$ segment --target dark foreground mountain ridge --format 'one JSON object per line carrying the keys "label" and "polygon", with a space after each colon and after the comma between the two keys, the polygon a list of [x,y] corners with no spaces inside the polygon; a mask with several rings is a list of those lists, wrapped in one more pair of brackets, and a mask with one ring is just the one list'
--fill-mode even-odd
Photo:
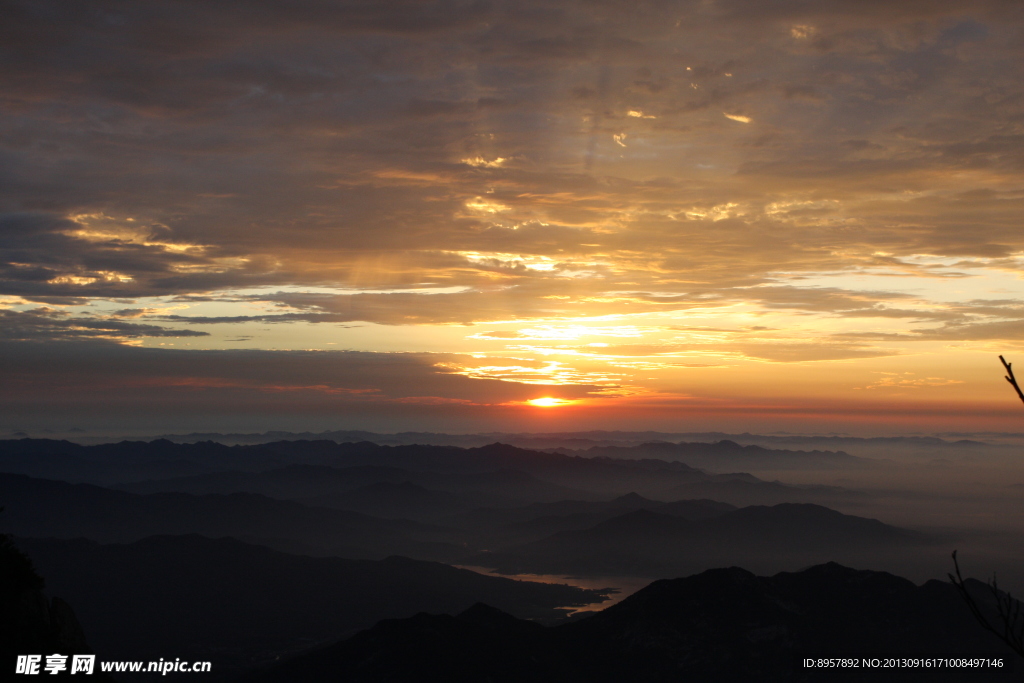
{"label": "dark foreground mountain ridge", "polygon": [[67,598],[74,606],[97,652],[114,659],[154,659],[169,655],[214,661],[219,674],[337,638],[389,617],[403,617],[420,611],[458,612],[482,600],[521,617],[552,620],[561,617],[561,609],[602,601],[604,593],[562,585],[527,582],[484,575],[438,563],[393,556],[379,561],[293,555],[227,538],[217,539],[188,535],[151,537],[129,544],[100,544],[89,540],[18,539],[19,546],[31,557],[53,591]]}
{"label": "dark foreground mountain ridge", "polygon": [[[1020,663],[1001,642],[978,626],[955,589],[948,583],[932,581],[920,586],[885,572],[860,571],[830,563],[798,572],[760,578],[740,568],[714,569],[686,578],[657,581],[622,602],[593,616],[551,628],[517,619],[481,604],[456,616],[421,614],[406,619],[385,621],[346,640],[306,654],[246,678],[251,683],[342,681],[357,683],[395,681],[502,682],[694,682],[869,681],[1017,681]],[[959,655],[1001,655],[1008,665],[998,669],[906,669],[894,673],[864,668],[818,670],[801,666],[803,658],[913,656],[953,657]],[[972,581],[974,592],[983,597],[986,588]]]}
{"label": "dark foreground mountain ridge", "polygon": [[[16,675],[18,657],[32,654],[41,656],[45,653],[58,653],[69,656],[93,654],[75,612],[66,601],[58,597],[50,597],[43,592],[46,584],[27,555],[19,549],[8,535],[0,533],[0,681],[14,680],[21,677]],[[91,679],[107,683],[112,679],[96,668]],[[61,672],[47,673],[63,679],[71,674],[69,665]],[[45,664],[40,660],[39,669]]]}

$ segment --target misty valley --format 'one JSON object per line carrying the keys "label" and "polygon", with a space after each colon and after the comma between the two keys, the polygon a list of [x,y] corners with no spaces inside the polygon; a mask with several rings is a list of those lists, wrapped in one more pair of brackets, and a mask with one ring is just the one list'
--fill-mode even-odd
{"label": "misty valley", "polygon": [[[1015,591],[1024,584],[1015,502],[1024,482],[1014,471],[1015,446],[931,438],[834,440],[743,435],[594,434],[478,435],[331,433],[316,435],[195,435],[88,445],[30,438],[0,442],[0,526],[45,581],[45,593],[74,611],[80,649],[91,648],[101,660],[149,660],[175,657],[214,663],[207,680],[289,681],[492,680],[508,681],[601,680],[874,680],[879,671],[822,671],[800,665],[801,658],[869,654],[1018,656],[981,627],[947,575],[951,550],[957,548],[967,570],[984,578],[998,569],[1001,587]],[[1011,680],[1012,668],[898,673],[924,680]],[[981,581],[967,580],[982,610],[997,620],[992,593]],[[28,618],[8,601],[8,621]],[[116,678],[145,679],[147,674],[117,674]]]}

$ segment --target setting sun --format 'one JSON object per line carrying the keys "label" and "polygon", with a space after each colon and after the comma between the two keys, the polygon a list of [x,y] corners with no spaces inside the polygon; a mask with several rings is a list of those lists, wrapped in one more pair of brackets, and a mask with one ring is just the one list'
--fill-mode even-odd
{"label": "setting sun", "polygon": [[525,402],[530,405],[540,407],[558,407],[572,404],[576,401],[550,397],[541,397],[543,398],[532,399]]}

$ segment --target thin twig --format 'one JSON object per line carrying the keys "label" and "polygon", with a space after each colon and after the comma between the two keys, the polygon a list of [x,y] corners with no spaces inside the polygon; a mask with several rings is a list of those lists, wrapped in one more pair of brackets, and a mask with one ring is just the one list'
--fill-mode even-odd
{"label": "thin twig", "polygon": [[969,593],[962,577],[957,558],[957,552],[955,549],[952,554],[956,573],[955,578],[952,574],[948,574],[948,577],[964,599],[975,618],[983,627],[998,636],[1002,637],[1002,634],[990,624],[988,620],[981,612],[977,604]]}
{"label": "thin twig", "polygon": [[1014,376],[1012,369],[1012,364],[1007,362],[1001,354],[999,357],[1008,374],[1005,378],[1007,382],[1008,382],[1012,385],[1022,402],[1024,402],[1024,395]]}
{"label": "thin twig", "polygon": [[994,597],[999,617],[1002,624],[1002,629],[993,626],[981,610],[974,598],[970,594],[961,574],[957,558],[957,550],[952,553],[956,574],[947,574],[949,578],[967,604],[974,617],[982,627],[994,634],[1009,646],[1018,654],[1024,657],[1024,625],[1021,621],[1020,603],[1009,594],[1000,592],[994,574],[992,579],[988,585]]}

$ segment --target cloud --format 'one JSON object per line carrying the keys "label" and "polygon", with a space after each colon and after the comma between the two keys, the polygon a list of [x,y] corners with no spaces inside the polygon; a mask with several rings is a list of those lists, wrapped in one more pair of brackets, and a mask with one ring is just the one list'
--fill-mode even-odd
{"label": "cloud", "polygon": [[15,341],[43,341],[89,339],[106,339],[122,341],[142,338],[165,337],[174,338],[205,337],[209,334],[203,331],[173,329],[151,324],[131,323],[109,318],[73,316],[64,311],[47,308],[22,311],[0,309],[0,340]]}
{"label": "cloud", "polygon": [[1024,333],[1024,320],[1012,320],[1010,321],[953,323],[934,328],[920,329],[905,333],[853,332],[840,335],[844,337],[865,340],[906,341],[913,340],[964,341],[1001,340],[1013,343],[1018,343]]}
{"label": "cloud", "polygon": [[750,123],[754,120],[748,116],[737,114],[731,114],[723,112],[723,115],[728,119],[742,123]]}
{"label": "cloud", "polygon": [[[21,302],[5,313],[11,340],[100,339],[138,342],[157,337],[210,335],[209,343],[237,337],[240,324],[256,345],[266,342],[252,323],[266,323],[282,339],[306,323],[342,326],[362,321],[398,326],[488,324],[481,345],[513,340],[498,322],[707,315],[709,327],[735,328],[738,313],[782,330],[769,344],[744,340],[721,351],[764,360],[864,358],[909,350],[919,341],[1013,337],[1019,300],[1013,282],[1024,247],[1020,105],[1024,98],[1024,67],[1018,58],[1021,17],[1013,0],[933,1],[651,2],[641,8],[609,1],[550,3],[471,0],[205,3],[188,0],[62,2],[15,0],[0,29],[0,295]],[[67,308],[67,315],[28,309],[33,304]],[[1018,303],[986,306],[977,301],[1002,297]],[[652,333],[638,345],[659,346],[665,340]]]}
{"label": "cloud", "polygon": [[936,387],[955,385],[965,383],[961,380],[956,380],[939,377],[919,377],[911,372],[882,372],[880,379],[862,388],[867,390],[876,389],[932,389]]}
{"label": "cloud", "polygon": [[539,381],[523,384],[510,377],[494,379],[454,371],[477,360],[456,354],[426,354],[325,351],[203,350],[141,348],[100,341],[70,341],[36,338],[12,341],[9,337],[0,341],[0,374],[4,379],[3,400],[42,406],[93,400],[98,408],[107,402],[151,408],[169,403],[178,403],[200,413],[205,407],[218,410],[233,404],[264,412],[301,410],[303,406],[322,412],[334,409],[343,411],[352,404],[367,406],[386,414],[391,403],[416,404],[462,403],[468,405],[497,405],[536,397],[539,393],[581,398],[604,387],[580,385],[565,386]]}

